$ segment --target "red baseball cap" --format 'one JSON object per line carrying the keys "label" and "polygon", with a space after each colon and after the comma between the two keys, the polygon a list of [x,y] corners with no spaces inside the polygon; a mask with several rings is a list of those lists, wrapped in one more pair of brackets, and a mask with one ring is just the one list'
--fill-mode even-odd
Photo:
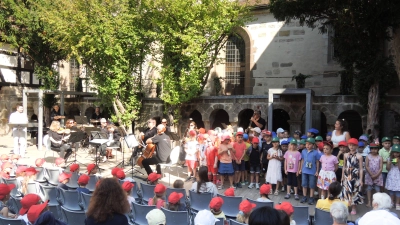
{"label": "red baseball cap", "polygon": [[168,197],[168,202],[174,204],[178,203],[183,196],[183,194],[182,193],[172,192]]}
{"label": "red baseball cap", "polygon": [[260,194],[264,194],[267,195],[269,194],[271,189],[271,185],[269,184],[263,184],[262,186],[261,184],[260,190]]}
{"label": "red baseball cap", "polygon": [[271,136],[272,135],[271,131],[265,130],[264,131],[263,129],[262,134],[268,135],[266,136]]}
{"label": "red baseball cap", "polygon": [[32,205],[28,211],[27,215],[29,222],[31,222],[33,225],[45,208],[47,207],[48,201],[47,201],[43,203],[38,205]]}
{"label": "red baseball cap", "polygon": [[228,134],[224,134],[223,136],[222,134],[221,141],[222,142],[228,139],[229,141],[231,138]]}
{"label": "red baseball cap", "polygon": [[118,171],[117,170],[116,177],[119,179],[125,179],[126,176],[124,171],[121,169]]}
{"label": "red baseball cap", "polygon": [[82,185],[87,185],[90,179],[90,177],[88,175],[84,174],[82,174],[78,179],[78,183]]}
{"label": "red baseball cap", "polygon": [[0,200],[4,199],[5,196],[9,194],[10,194],[11,190],[12,190],[16,187],[15,186],[14,184],[6,184],[0,183]]}
{"label": "red baseball cap", "polygon": [[161,174],[159,174],[152,172],[154,173],[149,174],[148,176],[148,180],[153,183],[154,182],[161,178]]}
{"label": "red baseball cap", "polygon": [[9,156],[5,154],[2,154],[0,157],[1,160],[8,160],[9,158]]}
{"label": "red baseball cap", "polygon": [[46,161],[42,158],[39,158],[35,160],[35,165],[38,167],[42,167],[45,162]]}
{"label": "red baseball cap", "polygon": [[207,131],[203,128],[200,128],[199,131],[200,134],[205,134],[206,132]]}
{"label": "red baseball cap", "polygon": [[112,169],[111,174],[114,176],[116,176],[118,171],[122,169],[118,167],[116,167]]}
{"label": "red baseball cap", "polygon": [[322,151],[324,146],[324,144],[325,143],[321,142],[320,143],[319,142],[317,146],[320,151]]}
{"label": "red baseball cap", "polygon": [[25,172],[27,176],[29,176],[37,174],[37,170],[35,168],[31,167],[30,167],[28,168],[27,168]]}
{"label": "red baseball cap", "polygon": [[55,164],[58,166],[65,162],[65,160],[64,159],[59,157],[60,158],[56,158],[55,160]]}
{"label": "red baseball cap", "polygon": [[27,167],[25,166],[18,166],[16,170],[16,173],[19,174],[26,171]]}
{"label": "red baseball cap", "polygon": [[93,164],[88,164],[87,169],[89,175],[95,167],[97,165]]}
{"label": "red baseball cap", "polygon": [[63,182],[64,180],[69,179],[72,175],[73,174],[68,174],[63,172],[63,174],[62,172],[59,176],[59,182]]}
{"label": "red baseball cap", "polygon": [[243,135],[244,133],[245,132],[240,131],[235,134],[237,135]]}
{"label": "red baseball cap", "polygon": [[194,130],[190,130],[189,133],[190,136],[196,136],[196,131]]}
{"label": "red baseball cap", "polygon": [[222,206],[224,202],[222,198],[220,197],[214,197],[210,202],[209,207],[212,209],[214,209],[218,211]]}
{"label": "red baseball cap", "polygon": [[275,209],[280,210],[282,210],[286,212],[286,213],[289,217],[293,214],[294,210],[294,209],[291,203],[287,202],[282,202],[281,204],[275,205]]}
{"label": "red baseball cap", "polygon": [[356,138],[352,138],[348,140],[347,144],[353,144],[358,146],[358,140]]}
{"label": "red baseball cap", "polygon": [[31,206],[35,205],[42,199],[36,194],[31,194],[33,193],[29,194],[28,194],[23,197],[20,202],[21,204],[21,208],[19,212],[19,215],[23,215],[27,213]]}
{"label": "red baseball cap", "polygon": [[235,188],[228,188],[224,193],[225,196],[235,196],[234,189]]}
{"label": "red baseball cap", "polygon": [[124,190],[128,192],[129,191],[134,187],[134,184],[129,181],[126,181],[121,185]]}
{"label": "red baseball cap", "polygon": [[157,193],[164,193],[166,191],[166,187],[162,184],[157,184],[154,189],[154,192]]}
{"label": "red baseball cap", "polygon": [[11,163],[10,162],[6,162],[1,165],[2,170],[4,170],[6,168],[12,168],[13,167]]}
{"label": "red baseball cap", "polygon": [[255,137],[253,137],[252,142],[254,144],[259,144],[259,138]]}
{"label": "red baseball cap", "polygon": [[345,141],[340,141],[338,144],[338,146],[347,146],[347,142]]}
{"label": "red baseball cap", "polygon": [[254,207],[255,209],[256,205],[257,204],[251,203],[251,202],[247,200],[243,200],[240,204],[239,206],[239,210],[242,211],[242,212],[247,214],[251,212]]}
{"label": "red baseball cap", "polygon": [[79,164],[73,164],[71,165],[70,166],[70,172],[74,172],[78,170],[79,168]]}

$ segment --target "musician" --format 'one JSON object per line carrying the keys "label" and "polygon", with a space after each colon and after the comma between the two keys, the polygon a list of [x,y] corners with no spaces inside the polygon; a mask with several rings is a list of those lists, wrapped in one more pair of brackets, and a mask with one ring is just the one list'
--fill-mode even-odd
{"label": "musician", "polygon": [[170,133],[171,131],[171,129],[169,125],[168,127],[167,120],[168,119],[163,118],[161,122],[166,128],[166,132],[164,133]]}
{"label": "musician", "polygon": [[[148,175],[153,172],[150,167],[150,165],[154,165],[160,163],[165,163],[170,155],[171,151],[170,139],[169,136],[164,133],[166,129],[164,125],[163,124],[159,124],[156,129],[157,129],[157,134],[153,137],[146,140],[146,144],[154,144],[157,146],[155,154],[150,158],[145,159],[141,162],[146,171]],[[156,169],[158,174],[161,174],[161,171],[160,166],[157,165]]]}
{"label": "musician", "polygon": [[100,121],[100,128],[102,133],[108,133],[107,126],[107,120],[105,118],[101,118]]}
{"label": "musician", "polygon": [[95,110],[96,111],[92,114],[91,119],[96,120],[98,120],[102,118],[103,116],[101,112],[100,111],[100,107],[96,107]]}
{"label": "musician", "polygon": [[[26,127],[22,127],[14,126],[12,131],[14,142],[14,154],[21,155],[21,157],[24,157],[26,149],[27,142],[25,137],[26,137],[27,128]],[[26,114],[24,114],[23,110],[24,110],[23,106],[21,104],[17,104],[15,112],[11,113],[9,120],[9,123],[14,123],[19,124],[24,123],[28,123],[28,119]]]}
{"label": "musician", "polygon": [[262,118],[261,117],[261,112],[259,110],[255,110],[253,115],[250,119],[251,122],[250,127],[253,128],[258,127],[262,130],[264,130],[266,125],[266,121]]}
{"label": "musician", "polygon": [[[152,118],[147,121],[147,125],[148,127],[145,131],[140,133],[139,135],[143,142],[144,143],[146,143],[147,139],[148,139],[156,135],[157,134],[156,121],[154,118]],[[130,158],[130,164],[134,163],[133,162],[134,157],[136,157],[139,152],[142,148],[142,145],[138,145],[140,146],[135,147]]]}
{"label": "musician", "polygon": [[120,145],[120,141],[121,135],[118,130],[114,125],[108,125],[107,127],[108,141],[100,146],[99,150],[100,152],[100,154],[103,158],[102,162],[106,162],[107,160],[107,154],[106,156],[107,150],[111,150],[112,149],[108,147],[119,147]]}
{"label": "musician", "polygon": [[61,116],[60,109],[58,105],[54,105],[50,115],[50,118],[51,122],[54,121],[60,121],[60,119],[64,119],[65,117],[66,116]]}
{"label": "musician", "polygon": [[73,131],[79,131],[79,130],[76,125],[77,125],[77,124],[74,119],[68,119],[66,122],[66,129],[69,129]]}
{"label": "musician", "polygon": [[60,149],[60,157],[64,158],[65,161],[67,161],[68,157],[72,154],[72,150],[70,145],[66,143],[68,139],[70,134],[68,129],[62,129],[59,121],[52,121],[51,126],[50,124],[50,129],[48,132],[49,138],[51,142],[51,147]]}

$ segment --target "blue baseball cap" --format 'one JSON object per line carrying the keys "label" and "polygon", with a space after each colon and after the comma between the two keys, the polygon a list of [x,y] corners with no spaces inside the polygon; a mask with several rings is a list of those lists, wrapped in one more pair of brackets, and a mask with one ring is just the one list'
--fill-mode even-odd
{"label": "blue baseball cap", "polygon": [[303,135],[302,137],[301,135],[301,139],[307,139],[308,138],[307,135]]}
{"label": "blue baseball cap", "polygon": [[288,145],[290,143],[288,141],[284,140],[283,140],[280,145]]}
{"label": "blue baseball cap", "polygon": [[243,136],[243,140],[246,140],[244,141],[248,140],[249,137],[247,133],[244,133]]}
{"label": "blue baseball cap", "polygon": [[332,132],[329,132],[325,135],[328,136],[332,136]]}
{"label": "blue baseball cap", "polygon": [[277,137],[277,136],[276,132],[272,131],[272,135],[273,139],[275,137]]}
{"label": "blue baseball cap", "polygon": [[358,146],[360,147],[364,147],[365,146],[363,142],[358,142]]}
{"label": "blue baseball cap", "polygon": [[317,129],[313,128],[312,128],[308,130],[308,132],[316,134],[320,133],[319,132]]}

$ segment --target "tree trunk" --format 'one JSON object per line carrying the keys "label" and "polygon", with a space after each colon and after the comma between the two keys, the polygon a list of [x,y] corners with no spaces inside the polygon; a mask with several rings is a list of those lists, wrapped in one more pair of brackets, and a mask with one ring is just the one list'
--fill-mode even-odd
{"label": "tree trunk", "polygon": [[375,140],[375,138],[379,138],[379,87],[379,81],[375,81],[375,83],[371,85],[368,95],[368,111],[367,124],[367,128],[368,134],[370,131],[372,136]]}

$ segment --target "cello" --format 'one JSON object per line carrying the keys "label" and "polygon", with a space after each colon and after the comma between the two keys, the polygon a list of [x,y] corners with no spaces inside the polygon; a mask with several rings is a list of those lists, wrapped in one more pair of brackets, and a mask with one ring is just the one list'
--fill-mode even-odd
{"label": "cello", "polygon": [[[137,159],[136,163],[142,168],[143,168],[142,160],[149,158],[153,158],[152,157],[156,148],[156,145],[154,144],[147,144],[145,150],[143,151],[141,156]],[[166,128],[164,127],[161,131],[157,130],[157,135],[161,133],[165,132]],[[142,141],[144,137],[145,136],[142,136]]]}

